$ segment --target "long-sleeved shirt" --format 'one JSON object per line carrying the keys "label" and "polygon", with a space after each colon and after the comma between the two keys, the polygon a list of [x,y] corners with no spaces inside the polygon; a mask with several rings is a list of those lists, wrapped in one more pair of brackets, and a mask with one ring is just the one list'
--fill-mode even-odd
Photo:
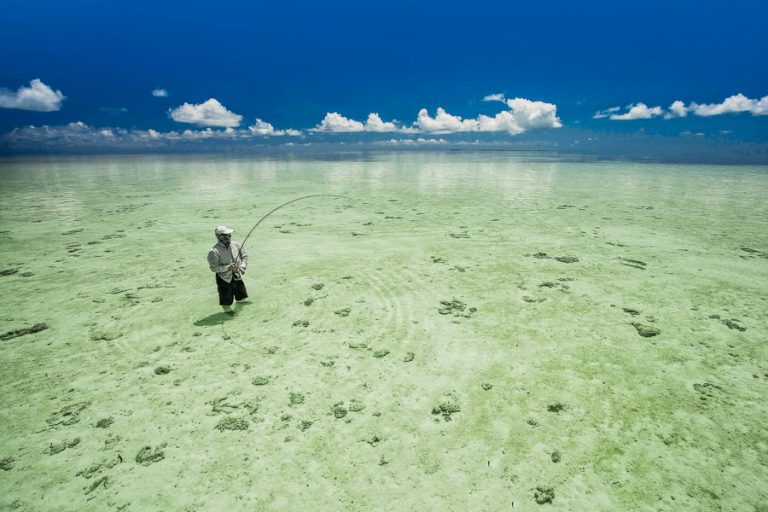
{"label": "long-sleeved shirt", "polygon": [[233,273],[229,266],[238,259],[238,251],[239,253],[239,262],[240,274],[244,273],[248,262],[248,257],[244,250],[241,249],[240,245],[234,242],[230,242],[229,248],[219,242],[208,252],[207,260],[212,271],[218,274],[224,281],[229,283],[233,279],[240,280],[241,276]]}

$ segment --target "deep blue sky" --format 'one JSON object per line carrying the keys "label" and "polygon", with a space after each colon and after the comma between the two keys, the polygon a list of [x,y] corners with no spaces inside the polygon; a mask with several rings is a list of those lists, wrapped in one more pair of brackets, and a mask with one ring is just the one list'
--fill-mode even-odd
{"label": "deep blue sky", "polygon": [[[714,104],[740,91],[752,99],[768,95],[768,2],[745,0],[722,2],[668,0],[628,2],[615,1],[441,2],[400,1],[376,2],[326,0],[289,2],[188,1],[52,1],[4,0],[0,9],[0,87],[15,90],[36,78],[67,95],[61,111],[44,113],[0,108],[0,134],[25,124],[62,124],[79,120],[92,125],[164,130],[192,128],[172,121],[166,111],[185,102],[199,103],[213,96],[232,111],[244,116],[243,127],[259,117],[280,128],[308,129],[333,110],[362,121],[371,111],[411,124],[420,108],[444,107],[451,113],[467,117],[498,112],[504,105],[480,101],[485,94],[498,93],[555,103],[564,126],[611,131],[637,131],[672,134],[685,130],[706,131],[732,130],[741,138],[763,142],[768,135],[768,116],[741,114],[671,120],[656,119],[626,122],[591,119],[596,110],[638,102],[666,107],[674,100]],[[151,89],[167,88],[168,98],[152,98]],[[108,107],[128,109],[120,115],[103,110]]]}

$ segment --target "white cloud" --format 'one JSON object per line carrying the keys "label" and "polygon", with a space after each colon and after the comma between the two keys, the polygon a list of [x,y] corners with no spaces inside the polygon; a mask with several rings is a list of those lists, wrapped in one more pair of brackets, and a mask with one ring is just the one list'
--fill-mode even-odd
{"label": "white cloud", "polygon": [[226,109],[220,102],[213,98],[211,98],[205,102],[200,104],[193,104],[185,103],[179,107],[169,110],[169,114],[171,118],[178,122],[195,124],[199,126],[212,127],[238,127],[243,117]]}
{"label": "white cloud", "polygon": [[494,94],[488,95],[483,98],[483,101],[494,101],[505,102],[505,98],[503,93],[498,93]]}
{"label": "white cloud", "polygon": [[294,136],[302,135],[300,131],[292,129],[280,130],[275,130],[272,124],[257,118],[254,124],[248,128],[251,134],[261,136],[281,136],[285,135]]}
{"label": "white cloud", "polygon": [[236,136],[236,132],[231,128],[227,128],[224,130],[213,130],[209,127],[204,130],[193,130],[187,129],[182,132],[181,136],[185,139],[196,140],[200,139],[223,138],[230,138]]}
{"label": "white cloud", "polygon": [[449,133],[478,131],[479,121],[472,119],[463,120],[462,117],[449,114],[444,109],[439,107],[434,118],[429,115],[427,109],[420,109],[414,125],[420,132],[433,133]]}
{"label": "white cloud", "polygon": [[493,117],[482,115],[477,116],[478,126],[477,131],[486,132],[500,132],[505,131],[512,135],[516,135],[524,132],[525,130],[519,123],[513,112],[509,111],[501,111]]}
{"label": "white cloud", "polygon": [[314,132],[396,132],[408,134],[430,133],[439,134],[470,132],[507,132],[511,134],[519,134],[530,129],[541,128],[558,128],[562,126],[556,112],[556,105],[539,101],[533,101],[522,98],[506,99],[501,93],[484,97],[485,101],[499,101],[504,103],[510,108],[493,116],[480,115],[476,118],[465,119],[460,116],[450,114],[442,107],[437,108],[434,118],[427,109],[421,109],[411,126],[403,126],[396,120],[386,122],[382,120],[378,113],[370,113],[365,123],[343,116],[336,112],[329,112],[319,124],[310,130]]}
{"label": "white cloud", "polygon": [[394,122],[384,122],[381,118],[378,113],[370,113],[365,123],[349,118],[343,116],[336,112],[331,112],[326,114],[325,118],[314,128],[310,131],[323,132],[391,132],[400,130]]}
{"label": "white cloud", "polygon": [[686,117],[690,113],[699,116],[708,117],[726,114],[747,112],[755,116],[768,115],[768,95],[758,99],[751,99],[741,93],[726,98],[722,103],[700,104],[692,101],[687,107],[682,100],[675,100],[665,111],[659,107],[649,107],[643,103],[628,105],[629,111],[623,114],[616,114],[620,109],[615,107],[597,112],[592,118],[598,119],[608,117],[613,120],[649,119],[663,114],[665,119],[669,119]]}
{"label": "white cloud", "polygon": [[[180,132],[176,131],[162,132],[154,129],[140,130],[132,130],[115,127],[96,128],[79,121],[59,126],[29,126],[15,129],[0,138],[0,148],[3,143],[11,147],[37,150],[50,149],[58,150],[128,148],[132,149],[153,148],[170,148],[180,144],[194,145],[205,144],[205,141],[222,141],[230,140],[245,141],[257,141],[261,138],[259,133],[251,129],[236,129],[229,127],[223,129],[188,129]],[[301,135],[297,130],[273,130],[274,135]],[[266,127],[258,124],[258,119],[256,126]]]}
{"label": "white cloud", "polygon": [[159,88],[158,89],[154,89],[151,94],[155,97],[167,97],[168,95],[167,89]]}
{"label": "white cloud", "polygon": [[554,104],[538,101],[533,101],[522,98],[516,98],[512,99],[507,99],[506,102],[510,109],[518,125],[524,130],[539,128],[561,128],[562,124],[557,116],[556,112],[557,106]]}
{"label": "white cloud", "polygon": [[722,103],[716,104],[703,104],[691,103],[688,110],[699,116],[706,116],[706,117],[731,113],[735,113],[748,112],[756,116],[768,115],[768,95],[758,99],[751,99],[740,93],[725,99]]}
{"label": "white cloud", "polygon": [[390,139],[386,141],[381,141],[380,144],[388,145],[401,146],[430,145],[438,145],[445,144],[448,142],[446,139],[438,138],[418,138],[416,139]]}
{"label": "white cloud", "polygon": [[435,118],[431,117],[426,109],[421,109],[414,124],[418,131],[428,133],[486,132],[506,132],[513,135],[522,133],[530,129],[543,128],[561,128],[562,124],[556,113],[556,105],[539,101],[533,101],[523,98],[505,99],[500,95],[490,95],[495,98],[489,101],[502,101],[511,109],[497,113],[494,117],[480,115],[475,119],[465,119],[448,113],[442,108],[438,108]]}
{"label": "white cloud", "polygon": [[329,132],[361,132],[365,129],[364,124],[358,121],[344,117],[336,112],[329,112],[321,122],[312,131]]}
{"label": "white cloud", "polygon": [[607,109],[596,112],[593,116],[594,119],[598,119],[605,118],[609,117],[612,114],[619,111],[621,107],[612,107]]}
{"label": "white cloud", "polygon": [[665,119],[677,118],[686,117],[688,113],[688,110],[685,106],[683,101],[678,100],[673,102],[670,106],[668,110],[664,115]]}
{"label": "white cloud", "polygon": [[6,89],[0,89],[0,108],[18,109],[43,112],[59,111],[61,107],[61,104],[65,97],[59,90],[55,91],[38,79],[33,79],[28,87],[21,86],[16,92]]}
{"label": "white cloud", "polygon": [[365,127],[365,131],[372,132],[391,132],[399,130],[394,122],[384,122],[380,117],[378,113],[370,113],[366,122]]}
{"label": "white cloud", "polygon": [[614,113],[609,116],[611,120],[628,120],[649,119],[658,116],[662,114],[662,108],[658,106],[654,107],[649,107],[643,103],[638,103],[636,104],[628,105],[628,111],[623,114],[618,114]]}

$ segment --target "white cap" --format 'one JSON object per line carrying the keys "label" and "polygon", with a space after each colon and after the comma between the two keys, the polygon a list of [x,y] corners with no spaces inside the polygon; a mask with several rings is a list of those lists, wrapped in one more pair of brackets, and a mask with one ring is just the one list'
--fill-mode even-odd
{"label": "white cap", "polygon": [[225,226],[218,226],[215,230],[215,235],[231,234],[235,231]]}

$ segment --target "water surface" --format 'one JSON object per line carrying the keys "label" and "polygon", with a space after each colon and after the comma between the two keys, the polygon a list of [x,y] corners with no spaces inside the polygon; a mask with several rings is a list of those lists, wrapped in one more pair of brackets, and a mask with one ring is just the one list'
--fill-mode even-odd
{"label": "water surface", "polygon": [[[0,284],[0,361],[0,508],[26,510],[488,510],[531,509],[550,500],[554,510],[758,510],[768,497],[766,419],[768,271],[768,168],[591,162],[491,153],[397,153],[330,159],[246,159],[211,157],[116,157],[12,160],[0,162]],[[236,242],[272,207],[307,194],[346,195],[306,199],[279,210],[255,230],[245,247],[251,258],[246,281],[252,299],[231,319],[219,313],[214,278],[205,261],[216,225],[234,226]],[[46,329],[14,336],[38,323]]]}

